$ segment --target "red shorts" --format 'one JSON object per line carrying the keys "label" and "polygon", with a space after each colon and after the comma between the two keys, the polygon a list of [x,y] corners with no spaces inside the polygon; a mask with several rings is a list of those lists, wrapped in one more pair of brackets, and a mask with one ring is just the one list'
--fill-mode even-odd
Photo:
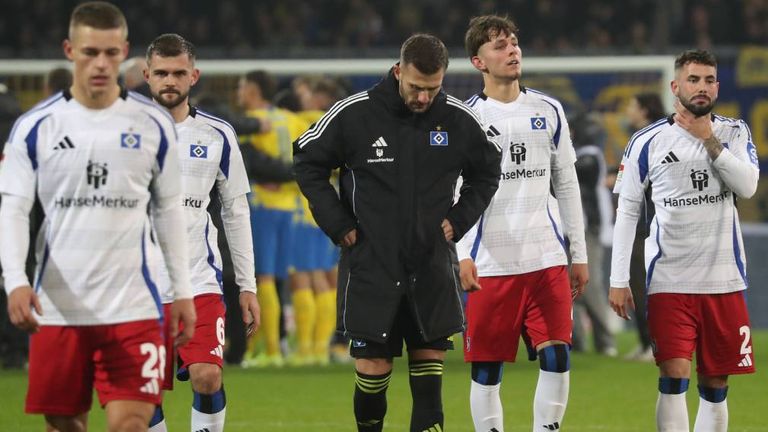
{"label": "red shorts", "polygon": [[175,366],[176,352],[174,344],[175,340],[171,335],[171,311],[172,303],[167,303],[163,305],[164,320],[163,323],[164,329],[163,327],[164,344],[167,355],[165,365],[164,379],[162,385],[162,390],[173,390],[174,382],[174,370]]}
{"label": "red shorts", "polygon": [[571,344],[572,320],[572,297],[568,273],[566,266],[558,266],[519,275],[480,278],[481,290],[469,294],[466,308],[467,328],[464,339],[465,362],[501,361],[514,362],[516,356],[521,335],[530,348],[550,340],[558,340]]}
{"label": "red shorts", "polygon": [[[188,365],[196,363],[205,363],[214,364],[223,367],[223,353],[225,341],[225,318],[226,310],[222,295],[218,294],[204,294],[194,297],[197,319],[193,338],[186,344],[178,348],[180,363],[177,377],[182,380],[188,379]],[[184,327],[180,323],[180,330]]]}
{"label": "red shorts", "polygon": [[696,351],[698,373],[705,376],[714,376],[755,373],[748,313],[743,291],[723,294],[683,294],[661,293],[648,296],[648,324],[656,361],[658,363],[675,358],[684,358],[692,361],[692,353]]}
{"label": "red shorts", "polygon": [[117,400],[144,401],[155,405],[161,402],[161,384],[163,377],[166,356],[158,319],[108,325],[80,326],[41,326],[40,331],[30,337],[29,374],[29,385],[25,409],[26,413],[71,416],[87,412],[91,408],[93,388],[97,391],[101,405]]}

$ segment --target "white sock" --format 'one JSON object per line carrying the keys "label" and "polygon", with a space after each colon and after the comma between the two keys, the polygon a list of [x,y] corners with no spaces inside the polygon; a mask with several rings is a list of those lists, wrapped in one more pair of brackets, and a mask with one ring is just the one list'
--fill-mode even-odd
{"label": "white sock", "polygon": [[153,426],[149,427],[148,432],[168,432],[168,431],[165,420],[163,419],[162,421],[157,424]]}
{"label": "white sock", "polygon": [[206,414],[198,411],[194,408],[192,408],[191,420],[192,432],[198,432],[202,431],[213,432],[223,432],[224,430],[225,417],[226,407],[219,412],[212,414]]}
{"label": "white sock", "polygon": [[566,410],[569,392],[569,371],[561,373],[539,370],[539,376],[534,399],[534,404],[533,431],[547,430],[556,431],[562,427],[562,421]]}
{"label": "white sock", "polygon": [[689,424],[686,400],[686,395],[684,392],[679,394],[671,394],[659,393],[656,408],[656,414],[657,430],[660,432],[689,432]]}
{"label": "white sock", "polygon": [[501,384],[491,385],[483,385],[471,380],[470,403],[471,412],[476,432],[489,432],[494,430],[498,432],[503,432],[503,411],[499,393]]}
{"label": "white sock", "polygon": [[728,413],[727,400],[717,403],[710,402],[700,397],[698,402],[700,402],[694,428],[694,432],[726,432],[728,428]]}

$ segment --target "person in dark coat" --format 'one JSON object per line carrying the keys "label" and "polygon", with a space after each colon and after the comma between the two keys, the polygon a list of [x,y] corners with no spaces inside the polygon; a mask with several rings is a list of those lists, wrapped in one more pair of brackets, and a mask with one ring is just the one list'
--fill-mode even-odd
{"label": "person in dark coat", "polygon": [[[441,383],[445,351],[452,348],[451,336],[465,329],[455,243],[477,220],[497,190],[500,173],[500,147],[488,140],[477,116],[459,100],[443,92],[442,83],[448,63],[448,53],[443,43],[433,35],[415,34],[401,46],[400,60],[380,83],[370,89],[340,101],[294,143],[294,168],[299,186],[307,198],[318,226],[336,243],[343,247],[339,264],[338,305],[338,330],[352,339],[350,353],[355,358],[356,376],[354,411],[359,431],[381,431],[386,410],[386,391],[391,374],[393,357],[402,356],[403,340],[407,345],[413,401],[410,431],[443,430]],[[339,194],[330,183],[331,169],[341,168]],[[454,204],[454,188],[461,172],[463,184]]]}

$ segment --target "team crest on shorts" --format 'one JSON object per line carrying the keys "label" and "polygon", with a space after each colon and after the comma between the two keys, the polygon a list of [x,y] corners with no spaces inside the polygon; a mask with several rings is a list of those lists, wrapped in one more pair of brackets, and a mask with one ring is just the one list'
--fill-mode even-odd
{"label": "team crest on shorts", "polygon": [[353,340],[351,341],[353,349],[354,348],[363,348],[367,346],[367,345],[366,341],[362,340]]}

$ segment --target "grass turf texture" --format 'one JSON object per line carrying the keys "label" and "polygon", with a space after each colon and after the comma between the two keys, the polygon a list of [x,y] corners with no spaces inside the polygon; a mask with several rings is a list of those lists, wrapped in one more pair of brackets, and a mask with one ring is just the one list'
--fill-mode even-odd
{"label": "grass turf texture", "polygon": [[[324,368],[242,369],[233,366],[225,368],[225,382],[227,393],[227,431],[355,431],[352,409],[353,369],[352,365],[332,365]],[[657,395],[657,370],[652,364],[625,361],[620,359],[635,343],[635,334],[623,333],[618,336],[620,355],[617,359],[588,354],[576,354],[572,356],[571,390],[563,431],[655,431],[654,409]],[[728,399],[731,432],[768,430],[768,393],[765,389],[768,379],[768,356],[762,348],[768,346],[768,331],[753,332],[753,345],[756,349],[757,374],[731,377]],[[530,431],[532,419],[532,400],[536,383],[538,362],[529,362],[524,357],[518,363],[505,365],[502,389],[506,431]],[[460,351],[452,351],[446,362],[443,391],[446,431],[473,431],[468,403],[469,383],[469,366],[462,361]],[[5,431],[43,431],[43,417],[23,415],[23,402],[26,389],[26,373],[22,371],[0,371],[0,423]],[[407,367],[404,359],[398,359],[388,393],[388,411],[384,431],[408,431],[410,408]],[[192,396],[187,383],[176,382],[176,391],[166,394],[164,406],[170,431],[189,430],[189,416]],[[104,412],[96,404],[90,414],[89,429],[95,431],[105,430]],[[695,418],[698,401],[695,377],[687,394],[691,425]]]}

